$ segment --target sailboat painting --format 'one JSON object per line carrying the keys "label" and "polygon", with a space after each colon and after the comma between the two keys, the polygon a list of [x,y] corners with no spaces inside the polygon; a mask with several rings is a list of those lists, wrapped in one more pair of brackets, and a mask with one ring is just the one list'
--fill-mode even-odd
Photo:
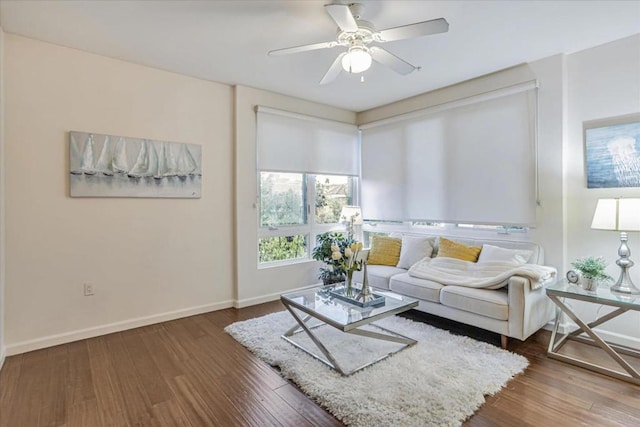
{"label": "sailboat painting", "polygon": [[115,197],[178,198],[201,198],[201,145],[145,139],[71,131],[69,135],[69,155],[70,197]]}

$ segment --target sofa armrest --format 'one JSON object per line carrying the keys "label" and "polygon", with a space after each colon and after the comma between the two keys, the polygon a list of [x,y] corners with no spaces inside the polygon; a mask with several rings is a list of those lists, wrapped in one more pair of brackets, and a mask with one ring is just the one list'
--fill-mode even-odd
{"label": "sofa armrest", "polygon": [[529,278],[518,276],[512,276],[508,282],[509,318],[509,336],[524,340],[543,326],[554,317],[554,309],[551,300],[546,296],[545,287],[538,284],[532,284]]}

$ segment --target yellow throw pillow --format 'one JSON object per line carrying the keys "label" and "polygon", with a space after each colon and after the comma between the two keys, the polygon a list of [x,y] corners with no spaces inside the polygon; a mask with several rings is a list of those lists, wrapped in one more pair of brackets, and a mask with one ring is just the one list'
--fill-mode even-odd
{"label": "yellow throw pillow", "polygon": [[396,266],[399,260],[400,256],[402,240],[401,238],[397,238],[373,235],[371,239],[371,246],[368,257],[368,264],[373,265],[381,265]]}
{"label": "yellow throw pillow", "polygon": [[477,262],[480,253],[483,247],[479,246],[473,246],[467,245],[443,238],[439,238],[439,247],[437,257],[445,257],[454,258],[466,261]]}

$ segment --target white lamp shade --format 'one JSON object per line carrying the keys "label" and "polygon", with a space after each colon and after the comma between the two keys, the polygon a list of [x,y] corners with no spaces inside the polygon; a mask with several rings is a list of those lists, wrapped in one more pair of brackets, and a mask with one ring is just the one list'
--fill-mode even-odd
{"label": "white lamp shade", "polygon": [[592,229],[627,231],[640,231],[640,199],[636,198],[629,198],[627,199],[599,199],[596,208],[591,226]]}
{"label": "white lamp shade", "polygon": [[352,73],[359,73],[365,71],[370,68],[372,61],[371,55],[363,49],[359,48],[351,48],[347,54],[343,56],[342,61],[342,66],[345,71]]}
{"label": "white lamp shade", "polygon": [[340,216],[341,220],[349,222],[353,217],[353,225],[362,225],[363,223],[361,208],[358,206],[352,206],[348,205],[343,207]]}

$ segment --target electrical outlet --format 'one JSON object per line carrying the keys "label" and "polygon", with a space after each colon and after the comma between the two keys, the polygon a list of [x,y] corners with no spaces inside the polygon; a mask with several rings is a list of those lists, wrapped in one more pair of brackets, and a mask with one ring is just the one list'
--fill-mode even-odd
{"label": "electrical outlet", "polygon": [[84,296],[90,296],[94,295],[94,287],[92,283],[84,283]]}

